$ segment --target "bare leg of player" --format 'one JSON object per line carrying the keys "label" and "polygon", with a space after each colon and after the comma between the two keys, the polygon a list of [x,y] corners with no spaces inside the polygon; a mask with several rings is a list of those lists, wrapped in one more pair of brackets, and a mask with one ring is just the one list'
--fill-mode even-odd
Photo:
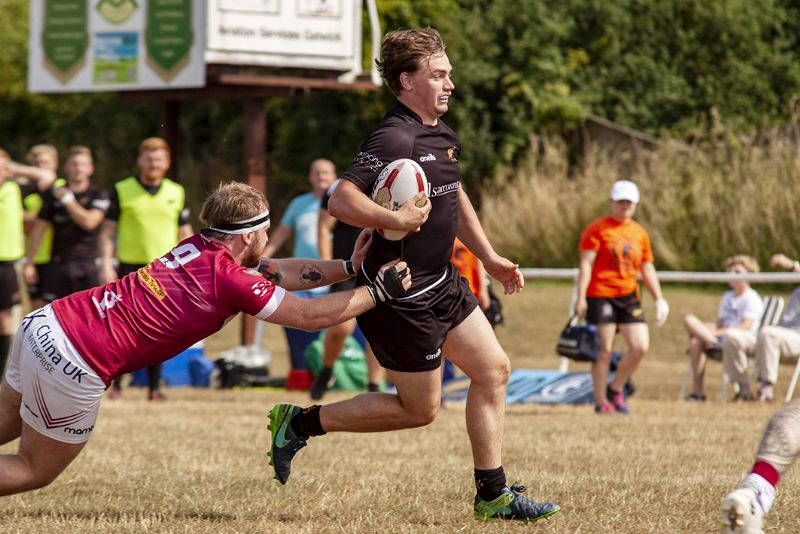
{"label": "bare leg of player", "polygon": [[323,351],[321,367],[310,388],[310,395],[312,400],[319,400],[323,398],[327,390],[327,386],[332,376],[332,370],[334,365],[338,359],[345,344],[346,338],[354,331],[356,323],[355,319],[350,320],[330,327],[325,331],[323,342]]}
{"label": "bare leg of player", "polygon": [[693,336],[689,340],[688,352],[692,373],[692,392],[690,396],[690,400],[702,400],[705,398],[704,393],[704,375],[706,364],[705,345],[704,341],[697,337]]}
{"label": "bare leg of player", "polygon": [[781,477],[797,459],[800,454],[800,400],[794,400],[781,407],[771,418],[763,435],[756,454],[755,463],[750,473],[740,483],[737,489],[727,495],[723,501],[722,507],[724,528],[723,532],[729,534],[747,534],[763,532],[763,517],[767,514],[773,503],[776,495],[775,489]]}
{"label": "bare leg of player", "polygon": [[23,422],[22,426],[20,446],[17,454],[0,455],[0,495],[7,495],[35,489],[48,485],[65,469],[84,447],[85,443],[77,444],[68,444],[48,438],[40,434]]}
{"label": "bare leg of player", "polygon": [[424,426],[432,422],[438,413],[441,400],[441,373],[439,369],[425,372],[402,372],[387,370],[388,374],[398,391],[397,395],[378,393],[362,394],[350,399],[322,406],[320,410],[320,424],[325,431],[374,432],[387,431]]}
{"label": "bare leg of player", "polygon": [[614,338],[617,326],[615,323],[598,325],[598,335],[601,345],[601,349],[597,356],[597,360],[591,364],[591,372],[593,384],[593,390],[595,401],[595,410],[599,413],[612,413],[613,409],[608,402],[606,390]]}
{"label": "bare leg of player", "polygon": [[645,355],[649,349],[649,331],[646,323],[619,324],[620,332],[627,344],[628,348],[618,363],[615,376],[610,385],[612,390],[619,392],[623,390],[625,384],[638,367]]}
{"label": "bare leg of player", "polygon": [[493,330],[480,309],[476,308],[465,320],[449,332],[442,352],[471,379],[466,406],[466,424],[471,443],[475,469],[495,469],[502,465],[502,441],[504,429],[505,400],[506,388],[510,372],[510,363],[507,356],[497,340]]}

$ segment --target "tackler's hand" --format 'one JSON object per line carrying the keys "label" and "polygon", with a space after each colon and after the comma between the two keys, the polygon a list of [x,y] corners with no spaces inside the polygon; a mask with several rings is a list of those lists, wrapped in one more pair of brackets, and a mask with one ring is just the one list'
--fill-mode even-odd
{"label": "tackler's hand", "polygon": [[351,259],[352,266],[356,274],[360,269],[372,242],[373,229],[363,229],[359,235],[356,241]]}

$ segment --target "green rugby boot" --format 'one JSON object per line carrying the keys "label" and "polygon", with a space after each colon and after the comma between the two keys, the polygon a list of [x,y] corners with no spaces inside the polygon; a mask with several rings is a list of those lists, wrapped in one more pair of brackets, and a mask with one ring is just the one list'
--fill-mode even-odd
{"label": "green rugby boot", "polygon": [[271,459],[269,463],[274,467],[275,478],[285,485],[290,474],[292,458],[299,450],[307,445],[306,439],[297,436],[291,427],[291,420],[303,410],[298,406],[287,404],[276,404],[268,415],[270,420],[268,427],[271,432],[271,449],[267,454]]}
{"label": "green rugby boot", "polygon": [[474,503],[474,510],[475,518],[482,521],[489,521],[497,519],[507,519],[533,522],[551,516],[560,511],[560,507],[554,503],[536,503],[521,494],[527,490],[526,486],[513,486],[504,488],[499,496],[491,501],[485,501],[477,494]]}

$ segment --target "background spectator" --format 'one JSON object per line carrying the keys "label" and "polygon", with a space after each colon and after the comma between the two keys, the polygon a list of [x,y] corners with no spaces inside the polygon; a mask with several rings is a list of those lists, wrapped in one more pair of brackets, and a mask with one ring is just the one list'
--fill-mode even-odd
{"label": "background spectator", "polygon": [[[718,311],[716,323],[706,323],[693,314],[686,314],[683,320],[690,337],[687,352],[692,366],[693,388],[688,399],[694,401],[704,401],[703,384],[707,353],[711,349],[720,349],[726,345],[745,343],[749,345],[754,344],[763,311],[763,300],[746,280],[734,280],[729,283],[731,289],[723,294]],[[726,260],[725,267],[728,272],[734,273],[759,272],[758,262],[752,257],[744,255],[735,255]],[[727,336],[731,338],[730,342],[726,341]]]}
{"label": "background spectator", "polygon": [[[611,215],[595,220],[583,230],[579,243],[580,259],[578,283],[578,297],[573,311],[577,315],[586,317],[587,322],[597,325],[602,348],[591,368],[596,413],[608,414],[616,412],[628,413],[623,388],[649,349],[649,333],[642,308],[638,280],[639,274],[656,302],[656,324],[661,327],[668,317],[669,307],[662,295],[660,284],[653,264],[654,258],[649,237],[645,229],[633,219],[640,197],[638,188],[633,182],[621,180],[614,183],[610,191]],[[613,380],[608,384],[608,377],[614,338],[618,328],[628,346],[619,362]]]}
{"label": "background spectator", "polygon": [[[70,149],[66,163],[67,185],[53,188],[42,194],[43,206],[31,229],[25,268],[25,281],[31,285],[40,285],[43,301],[49,302],[75,292],[97,286],[99,282],[97,262],[97,240],[100,226],[110,203],[108,192],[95,186],[91,182],[94,166],[90,148],[83,146],[75,146]],[[45,278],[39,280],[37,271],[34,267],[34,259],[43,236],[52,225],[53,239],[51,259]]]}
{"label": "background spectator", "polygon": [[[772,401],[774,397],[773,386],[777,382],[780,359],[797,359],[800,354],[800,287],[793,291],[777,325],[773,326],[764,326],[755,337],[738,335],[730,337],[730,340],[723,343],[723,360],[726,372],[732,381],[738,384],[740,397],[747,399],[753,398],[748,371],[748,357],[755,355],[753,377],[759,384],[757,400],[764,402]],[[770,260],[772,266],[800,272],[800,263],[794,261],[782,254],[774,254]]]}
{"label": "background spectator", "polygon": [[[146,138],[140,145],[137,161],[139,172],[138,177],[129,177],[116,183],[112,192],[110,205],[100,234],[101,282],[107,283],[133,272],[166,253],[179,242],[192,234],[184,187],[165,176],[171,165],[169,145],[163,139],[156,137]],[[161,363],[148,367],[149,400],[165,400],[160,390]],[[111,393],[112,397],[119,397],[121,390],[121,381],[119,377],[115,380]],[[113,265],[115,253],[119,263],[116,271]]]}

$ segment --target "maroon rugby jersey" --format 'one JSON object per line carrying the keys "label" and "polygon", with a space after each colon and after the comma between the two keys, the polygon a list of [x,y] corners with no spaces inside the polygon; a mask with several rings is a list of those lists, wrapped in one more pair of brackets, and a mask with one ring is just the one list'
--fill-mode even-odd
{"label": "maroon rugby jersey", "polygon": [[198,341],[221,329],[225,322],[241,311],[264,320],[276,310],[285,295],[284,290],[267,280],[255,270],[239,266],[226,247],[195,234],[178,244],[170,253],[133,273],[106,285],[79,292],[51,303],[65,333],[83,358],[108,385],[116,377],[169,359]]}

